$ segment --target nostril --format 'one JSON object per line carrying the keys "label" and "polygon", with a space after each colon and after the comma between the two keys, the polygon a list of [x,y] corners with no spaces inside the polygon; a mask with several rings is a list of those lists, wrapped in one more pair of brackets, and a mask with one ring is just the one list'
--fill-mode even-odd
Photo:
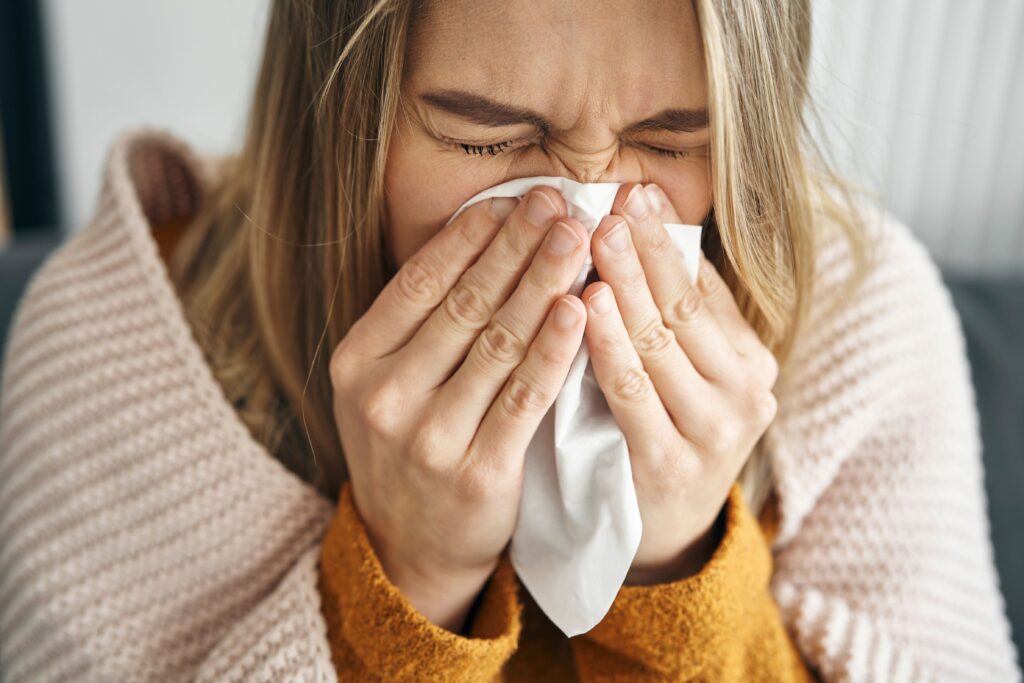
{"label": "nostril", "polygon": [[576,175],[580,178],[579,182],[589,183],[608,182],[607,178],[612,176],[607,166],[595,166],[595,169]]}

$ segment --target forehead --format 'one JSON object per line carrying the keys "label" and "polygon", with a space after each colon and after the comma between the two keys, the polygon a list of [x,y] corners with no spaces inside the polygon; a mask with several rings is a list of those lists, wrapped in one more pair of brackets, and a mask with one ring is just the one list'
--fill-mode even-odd
{"label": "forehead", "polygon": [[430,0],[412,27],[406,71],[407,85],[418,91],[438,87],[458,87],[549,113],[554,121],[569,128],[584,111],[598,111],[614,116],[632,116],[668,107],[706,107],[706,91],[702,43],[692,2],[667,0]]}

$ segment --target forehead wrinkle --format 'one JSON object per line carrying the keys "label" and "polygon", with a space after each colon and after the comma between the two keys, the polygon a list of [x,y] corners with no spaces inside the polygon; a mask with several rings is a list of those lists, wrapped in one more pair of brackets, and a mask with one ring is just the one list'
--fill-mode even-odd
{"label": "forehead wrinkle", "polygon": [[[668,39],[663,22],[641,22],[629,28],[618,20],[629,17],[629,11],[616,7],[615,13],[592,10],[580,21],[574,17],[569,3],[525,2],[446,3],[436,16],[429,70],[438,80],[424,85],[431,90],[449,88],[464,89],[536,110],[551,122],[553,132],[564,134],[597,127],[602,131],[621,129],[665,107],[696,108],[703,106],[696,96],[697,79],[704,74],[687,74],[689,60],[679,61],[682,56],[699,49],[681,45],[649,50],[635,40],[645,25],[657,32],[658,40]],[[548,30],[522,32],[523,21],[544,17]],[[611,41],[585,39],[590,26],[598,33],[613,31],[618,37]],[[479,30],[454,23],[472,23],[467,17],[490,24]],[[501,36],[500,25],[508,25],[510,30]],[[491,47],[482,54],[476,55],[490,41]]]}

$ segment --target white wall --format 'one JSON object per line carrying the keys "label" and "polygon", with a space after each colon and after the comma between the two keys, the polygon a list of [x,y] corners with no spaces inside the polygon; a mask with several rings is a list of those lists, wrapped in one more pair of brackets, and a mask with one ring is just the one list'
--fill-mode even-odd
{"label": "white wall", "polygon": [[[878,188],[888,206],[917,232],[939,262],[949,269],[1024,272],[1024,0],[816,0],[812,83],[822,107],[841,167],[851,175]],[[68,227],[78,229],[88,217],[96,195],[104,154],[116,133],[129,125],[146,122],[168,126],[195,146],[211,153],[226,150],[240,143],[244,117],[261,46],[267,0],[89,0],[43,0],[53,76],[58,155]]]}
{"label": "white wall", "polygon": [[1024,2],[1017,0],[816,0],[812,80],[844,170],[880,190],[892,211],[908,223],[947,270],[1024,273]]}
{"label": "white wall", "polygon": [[238,146],[244,129],[244,119],[262,45],[268,0],[88,0],[43,0],[42,9],[51,80],[57,159],[65,230],[79,230],[91,215],[99,188],[103,163],[111,141],[125,128],[143,123],[166,127],[204,151],[221,152]]}

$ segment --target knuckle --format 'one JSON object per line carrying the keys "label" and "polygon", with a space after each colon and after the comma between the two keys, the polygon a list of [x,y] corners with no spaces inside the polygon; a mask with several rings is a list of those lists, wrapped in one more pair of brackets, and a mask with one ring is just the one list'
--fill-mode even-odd
{"label": "knuckle", "polygon": [[403,264],[396,276],[398,292],[407,300],[414,301],[436,301],[443,294],[443,280],[436,264],[428,258],[422,255],[414,255]]}
{"label": "knuckle", "polygon": [[714,266],[712,262],[706,258],[702,258],[698,270],[698,285],[705,295],[716,295],[721,284]]}
{"label": "knuckle", "polygon": [[775,355],[766,349],[761,350],[762,357],[761,366],[764,379],[766,386],[770,387],[774,386],[779,374],[779,364]]}
{"label": "knuckle", "polygon": [[671,309],[674,322],[681,323],[691,323],[699,317],[703,306],[703,302],[700,294],[692,286],[685,286],[681,293],[673,305]]}
{"label": "knuckle", "polygon": [[484,467],[475,462],[462,469],[455,481],[456,494],[461,501],[472,503],[479,503],[484,501],[492,494],[491,477]]}
{"label": "knuckle", "polygon": [[518,363],[525,353],[525,343],[506,325],[496,317],[484,330],[479,337],[479,351],[484,360],[492,365],[506,366]]}
{"label": "knuckle", "polygon": [[777,400],[773,392],[760,389],[750,392],[748,400],[752,416],[753,414],[758,425],[768,425],[774,418],[777,411]]}
{"label": "knuckle", "polygon": [[517,372],[512,374],[505,389],[502,393],[502,407],[507,414],[517,420],[526,418],[544,410],[546,406],[544,393],[530,380],[522,376],[522,373]]}
{"label": "knuckle", "polygon": [[343,388],[347,388],[354,377],[356,365],[352,360],[344,339],[336,347],[331,356],[329,362],[329,376],[333,387],[337,390]]}
{"label": "knuckle", "polygon": [[359,405],[359,413],[363,421],[372,432],[381,435],[392,435],[396,432],[400,406],[398,400],[401,390],[392,382],[386,380],[364,396]]}
{"label": "knuckle", "polygon": [[490,316],[488,308],[473,281],[467,277],[462,277],[444,300],[445,312],[451,324],[458,329],[477,329],[485,324]]}
{"label": "knuckle", "polygon": [[737,349],[742,355],[757,359],[759,355],[764,349],[760,339],[755,331],[747,326],[737,333],[736,341],[735,341]]}
{"label": "knuckle", "polygon": [[753,330],[749,330],[739,335],[735,343],[737,351],[752,368],[752,372],[760,384],[770,387],[774,386],[780,371],[780,366],[776,356],[761,341],[758,335]]}
{"label": "knuckle", "polygon": [[429,422],[425,422],[415,431],[410,444],[410,453],[411,459],[422,471],[437,475],[441,475],[448,471],[445,459],[446,449],[450,448],[451,440],[450,436],[443,430]]}
{"label": "knuckle", "polygon": [[592,352],[606,358],[611,357],[618,353],[620,343],[614,335],[608,334],[598,334],[587,340],[588,345]]}
{"label": "knuckle", "polygon": [[703,445],[713,452],[729,452],[735,439],[736,428],[730,420],[722,419],[706,420],[701,429],[701,441]]}
{"label": "knuckle", "polygon": [[517,264],[522,264],[530,257],[534,250],[534,246],[544,233],[539,231],[526,222],[517,222],[511,221],[502,228],[502,237],[506,243],[507,252],[511,261]]}
{"label": "knuckle", "polygon": [[546,372],[559,369],[565,364],[565,353],[563,349],[553,345],[537,344],[534,352],[539,363],[544,367]]}
{"label": "knuckle", "polygon": [[651,245],[656,254],[665,254],[675,250],[674,244],[667,230],[663,228],[661,229],[652,230],[651,241]]}
{"label": "knuckle", "polygon": [[624,370],[613,383],[612,392],[620,401],[627,402],[638,401],[645,397],[650,387],[650,379],[648,373],[641,368],[631,367]]}
{"label": "knuckle", "polygon": [[491,232],[483,227],[489,222],[496,222],[497,220],[487,207],[482,205],[490,202],[482,202],[477,205],[468,209],[455,220],[463,219],[456,228],[456,232],[461,241],[474,253],[481,251],[491,242]]}
{"label": "knuckle", "polygon": [[482,458],[477,456],[467,458],[456,479],[457,494],[464,501],[472,503],[481,503],[494,498],[503,496],[510,486],[515,484],[519,473],[501,465],[504,459],[500,458]]}
{"label": "knuckle", "polygon": [[665,326],[659,317],[652,320],[641,329],[634,340],[634,345],[642,356],[659,356],[667,352],[675,342],[675,334]]}
{"label": "knuckle", "polygon": [[645,274],[642,268],[638,266],[637,267],[628,269],[628,273],[624,274],[622,281],[622,290],[629,291],[641,290],[648,287]]}
{"label": "knuckle", "polygon": [[516,289],[517,294],[534,298],[539,298],[554,289],[554,278],[546,266],[534,259],[526,269],[522,276]]}

